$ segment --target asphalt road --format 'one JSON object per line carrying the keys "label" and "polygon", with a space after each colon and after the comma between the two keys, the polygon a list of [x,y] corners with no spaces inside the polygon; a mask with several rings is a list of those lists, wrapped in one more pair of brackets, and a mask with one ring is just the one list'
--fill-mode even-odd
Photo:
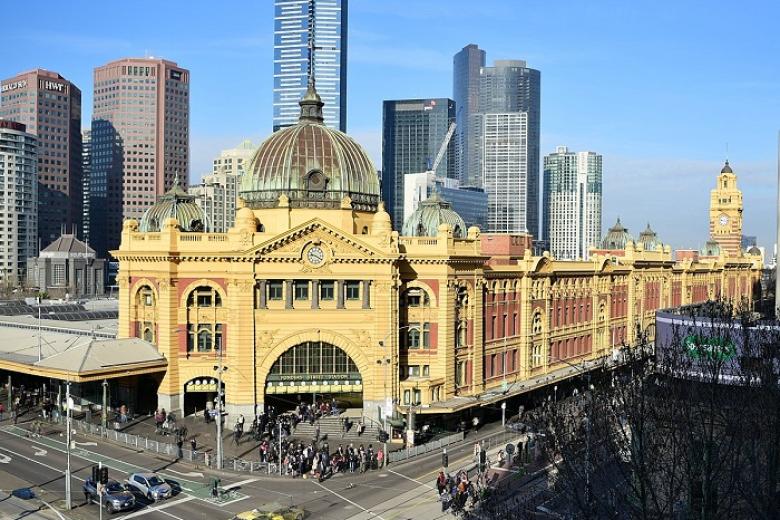
{"label": "asphalt road", "polygon": [[[440,467],[441,456],[439,452],[413,459],[410,463],[395,464],[384,470],[371,471],[364,474],[340,474],[321,483],[312,480],[265,477],[256,475],[227,473],[220,475],[223,487],[233,489],[223,501],[214,504],[209,492],[214,473],[185,464],[176,463],[146,452],[133,450],[81,435],[73,435],[77,444],[71,456],[73,511],[63,511],[65,516],[73,519],[98,518],[98,505],[85,503],[81,488],[84,479],[91,475],[91,467],[100,460],[109,468],[110,478],[122,481],[133,471],[156,471],[180,486],[180,492],[169,500],[158,503],[150,503],[140,496],[135,512],[114,514],[113,519],[135,518],[154,519],[228,519],[238,513],[271,501],[305,508],[307,518],[328,520],[365,519],[377,518],[381,520],[432,518],[425,510],[435,507],[434,479]],[[63,507],[66,460],[64,437],[56,433],[29,439],[24,431],[5,423],[0,429],[0,489],[7,490],[20,487],[20,482],[26,482],[56,507]],[[461,467],[471,461],[474,440],[467,439],[463,444],[448,448],[451,469]],[[487,428],[479,437],[489,436],[493,430]]]}

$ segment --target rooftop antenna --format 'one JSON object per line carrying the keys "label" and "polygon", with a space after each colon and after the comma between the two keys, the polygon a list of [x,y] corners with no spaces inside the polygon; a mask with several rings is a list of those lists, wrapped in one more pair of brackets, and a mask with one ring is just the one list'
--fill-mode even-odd
{"label": "rooftop antenna", "polygon": [[315,9],[314,0],[309,0],[308,3],[308,69],[308,87],[312,89],[315,85],[314,54],[315,48],[314,37]]}

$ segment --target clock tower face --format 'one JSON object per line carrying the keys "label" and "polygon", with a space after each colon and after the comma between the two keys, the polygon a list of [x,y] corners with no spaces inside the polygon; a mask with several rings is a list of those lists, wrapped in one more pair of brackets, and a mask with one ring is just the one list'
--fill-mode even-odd
{"label": "clock tower face", "polygon": [[729,217],[726,215],[724,214],[719,217],[719,222],[720,226],[724,227],[728,225],[729,223]]}
{"label": "clock tower face", "polygon": [[312,246],[307,252],[306,256],[309,262],[314,265],[318,265],[322,263],[325,256],[323,251],[321,247],[317,246]]}

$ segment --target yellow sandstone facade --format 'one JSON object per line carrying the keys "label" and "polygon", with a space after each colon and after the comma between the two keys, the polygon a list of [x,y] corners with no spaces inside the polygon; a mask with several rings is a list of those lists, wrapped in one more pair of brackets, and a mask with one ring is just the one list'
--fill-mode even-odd
{"label": "yellow sandstone facade", "polygon": [[416,227],[422,236],[399,236],[380,200],[377,175],[365,151],[345,135],[322,126],[319,97],[311,89],[302,103],[301,123],[273,134],[258,150],[242,182],[242,199],[234,227],[225,233],[206,233],[191,212],[185,195],[172,194],[143,226],[131,219],[124,223],[120,248],[112,254],[119,260],[120,337],[142,337],[152,342],[167,359],[168,367],[157,388],[148,388],[167,410],[200,411],[216,389],[216,366],[221,355],[226,411],[251,416],[273,399],[295,401],[300,395],[332,396],[362,403],[364,414],[374,417],[415,406],[420,413],[454,413],[480,404],[496,395],[513,395],[550,382],[546,377],[567,365],[608,356],[621,344],[633,344],[638,330],[652,337],[655,310],[713,298],[750,299],[760,268],[760,259],[741,255],[675,263],[668,245],[648,250],[630,240],[620,252],[601,251],[587,261],[558,261],[548,255],[534,257],[515,236],[482,235],[476,227],[464,230],[451,218],[436,220],[447,209],[432,207]]}

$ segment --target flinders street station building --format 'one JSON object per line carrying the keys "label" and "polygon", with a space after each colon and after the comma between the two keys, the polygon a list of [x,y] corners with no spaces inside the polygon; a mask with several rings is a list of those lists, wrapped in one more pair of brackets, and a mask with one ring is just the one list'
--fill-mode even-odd
{"label": "flinders street station building", "polygon": [[[299,124],[279,130],[260,145],[243,177],[235,225],[225,233],[212,233],[194,199],[176,186],[138,220],[125,220],[119,249],[111,253],[119,260],[119,337],[152,345],[164,359],[164,367],[145,376],[143,392],[157,393],[157,405],[170,411],[199,412],[215,397],[220,363],[226,412],[251,417],[268,403],[292,407],[301,399],[334,398],[374,418],[404,413],[411,407],[421,414],[454,414],[552,383],[569,367],[611,356],[618,347],[635,345],[638,331],[652,341],[656,309],[719,298],[750,301],[762,265],[759,257],[718,246],[717,238],[731,239],[723,229],[703,253],[677,261],[649,228],[636,241],[618,221],[587,261],[558,261],[547,254],[533,257],[528,236],[486,234],[470,226],[437,194],[422,203],[400,231],[394,228],[382,201],[376,169],[363,148],[346,134],[324,126],[320,97],[311,87],[302,101]],[[715,211],[716,227],[727,220]]]}

